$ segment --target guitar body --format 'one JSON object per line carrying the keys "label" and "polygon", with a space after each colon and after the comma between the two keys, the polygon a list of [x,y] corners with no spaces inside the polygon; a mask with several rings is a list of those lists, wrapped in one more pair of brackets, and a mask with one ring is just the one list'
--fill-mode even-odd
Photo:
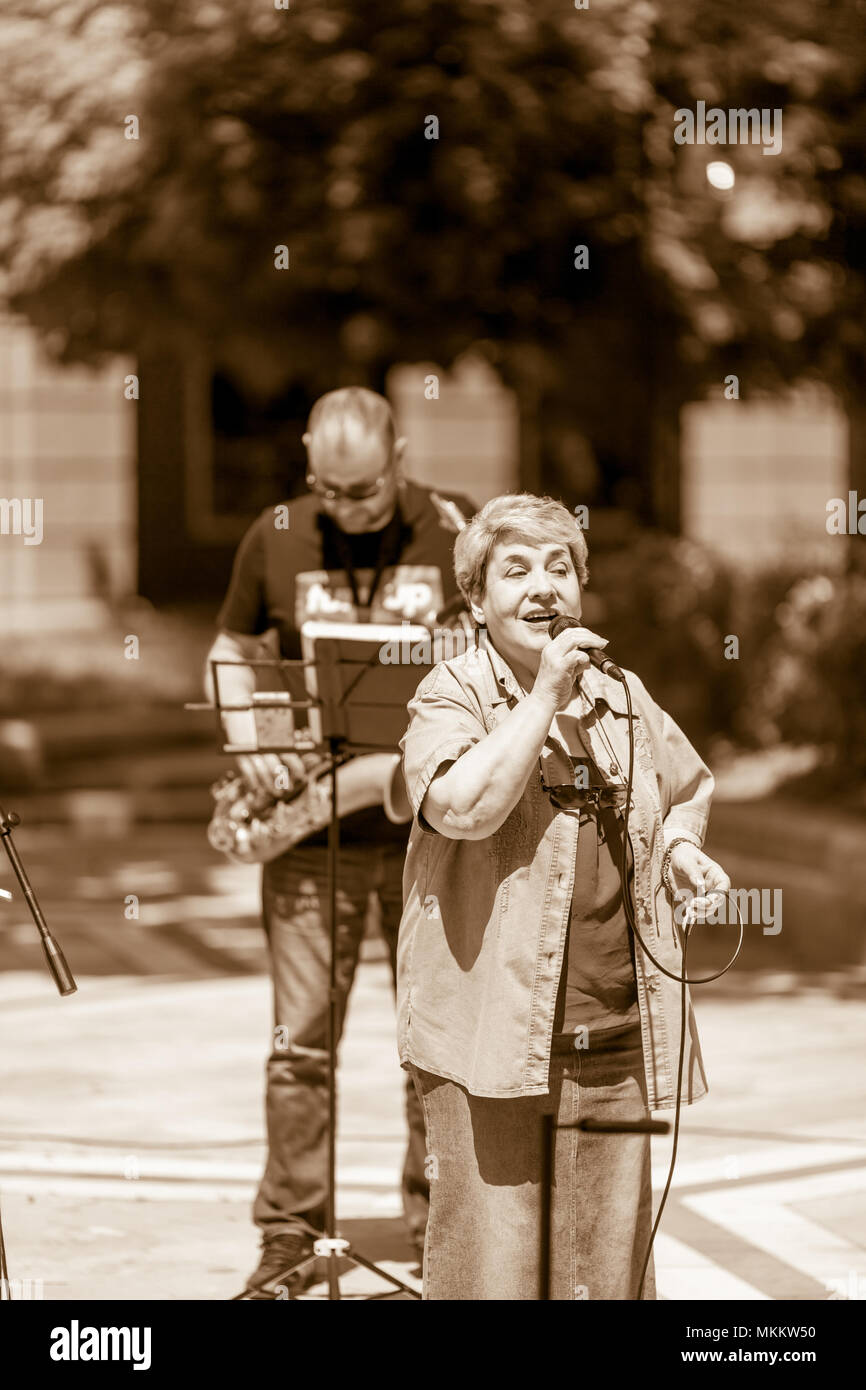
{"label": "guitar body", "polygon": [[[265,863],[279,856],[310,835],[327,827],[331,818],[331,775],[328,766],[312,776],[292,799],[266,800],[258,793],[250,791],[245,780],[239,772],[229,772],[211,788],[216,804],[208,830],[208,839],[212,846],[238,863]],[[389,818],[399,824],[412,818],[403,783],[400,756],[392,753],[377,753],[357,756],[337,767],[337,800],[340,817],[375,806],[383,805]]]}

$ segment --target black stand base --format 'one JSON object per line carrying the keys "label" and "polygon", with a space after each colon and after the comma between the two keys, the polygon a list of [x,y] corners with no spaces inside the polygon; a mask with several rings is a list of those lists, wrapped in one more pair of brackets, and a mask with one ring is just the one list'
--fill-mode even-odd
{"label": "black stand base", "polygon": [[361,1301],[374,1301],[394,1298],[401,1294],[415,1300],[421,1300],[420,1292],[359,1253],[353,1253],[351,1244],[346,1238],[322,1236],[315,1241],[313,1254],[295,1264],[288,1267],[264,1286],[248,1288],[231,1301],[249,1301],[269,1287],[278,1288],[287,1280],[323,1257],[327,1262],[328,1301],[341,1301],[343,1296],[340,1287],[340,1264],[347,1261],[352,1265],[371,1271],[393,1288],[382,1293],[364,1295]]}

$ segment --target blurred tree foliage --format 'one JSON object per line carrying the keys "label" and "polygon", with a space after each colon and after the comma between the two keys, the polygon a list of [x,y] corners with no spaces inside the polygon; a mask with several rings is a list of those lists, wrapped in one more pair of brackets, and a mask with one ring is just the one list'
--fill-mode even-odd
{"label": "blurred tree foliage", "polygon": [[636,671],[658,703],[671,711],[702,752],[708,753],[713,736],[732,734],[744,693],[740,662],[725,660],[725,636],[731,632],[736,590],[730,570],[704,547],[686,539],[654,532],[634,532],[626,545],[597,553],[590,549],[590,584],[584,596],[585,622],[609,638],[611,651],[628,653],[628,665]]}
{"label": "blurred tree foliage", "polygon": [[789,566],[754,577],[740,599],[743,610],[743,646],[752,648],[753,659],[744,664],[744,680],[733,730],[740,742],[811,744],[819,746],[824,757],[817,776],[810,774],[802,790],[811,796],[858,789],[860,809],[866,807],[862,790],[866,781],[866,626],[866,576],[855,571],[845,575],[817,571],[799,572]]}
{"label": "blurred tree foliage", "polygon": [[[641,353],[661,361],[667,388],[684,400],[733,371],[770,386],[809,371],[845,390],[864,368],[864,223],[866,212],[863,0],[766,0],[760,8],[667,0],[596,0],[584,11],[558,0],[297,0],[286,10],[260,0],[5,0],[0,37],[0,266],[4,296],[39,327],[57,358],[76,361],[194,331],[249,389],[267,394],[301,378],[314,391],[348,375],[375,382],[393,359],[450,361],[480,340],[511,384],[565,390],[582,372],[573,352],[595,342],[603,361],[594,380],[611,373],[621,338],[605,325],[629,316]],[[674,111],[702,100],[725,107],[779,107],[784,111],[783,151],[674,145]],[[714,192],[704,174],[709,158],[728,160],[738,175],[732,194]],[[589,246],[590,270],[574,269],[574,247]],[[290,269],[275,269],[275,246],[289,247]],[[137,115],[140,139],[125,139],[125,119]],[[432,116],[440,138],[424,138]]]}

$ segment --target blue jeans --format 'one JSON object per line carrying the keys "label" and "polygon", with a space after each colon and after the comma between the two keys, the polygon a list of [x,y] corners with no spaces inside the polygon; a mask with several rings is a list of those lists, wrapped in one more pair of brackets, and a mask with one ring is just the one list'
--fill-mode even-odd
{"label": "blue jeans", "polygon": [[[610,1120],[644,1118],[649,1114],[639,1025],[599,1044],[588,1049],[551,1054],[550,1095],[509,1099],[475,1098],[458,1084],[413,1067],[413,1074],[426,1115],[431,1193],[424,1263],[424,1298],[430,1300],[533,1300],[539,1297],[542,1154],[542,1114],[553,1112],[562,1126],[589,1115]],[[551,1212],[551,1299],[634,1300],[651,1231],[652,1207],[649,1135],[595,1133],[562,1128],[556,1134]],[[654,1267],[650,1259],[642,1298],[655,1299]]]}
{"label": "blue jeans", "polygon": [[[269,1156],[252,1213],[264,1235],[323,1229],[325,1218],[327,1163],[327,1063],[326,1040],[329,958],[327,848],[303,845],[263,866],[263,914],[272,964],[275,1010],[274,1046],[267,1063],[266,1111]],[[402,911],[402,874],[406,849],[401,845],[358,844],[341,847],[338,901],[338,976],[340,1033],[363,937],[369,891],[376,890],[381,904],[382,927],[395,971],[397,931]],[[402,1180],[403,1208],[412,1239],[423,1240],[430,1188],[425,1173],[425,1143],[423,1113],[411,1080],[407,1078],[406,1107],[410,1136]]]}

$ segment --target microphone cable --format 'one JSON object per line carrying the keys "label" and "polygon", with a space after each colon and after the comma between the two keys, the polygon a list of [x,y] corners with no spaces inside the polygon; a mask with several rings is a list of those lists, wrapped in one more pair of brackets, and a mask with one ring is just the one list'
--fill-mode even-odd
{"label": "microphone cable", "polygon": [[682,974],[676,975],[659,962],[647,946],[638,930],[626,863],[628,849],[634,862],[634,853],[628,833],[634,770],[635,753],[632,702],[628,683],[623,675],[621,682],[625,693],[628,721],[629,759],[626,798],[623,814],[623,847],[619,866],[623,906],[627,922],[644,953],[663,975],[681,984],[681,1010],[679,1052],[672,1152],[667,1179],[648,1243],[636,1296],[638,1302],[641,1298],[651,1253],[673,1179],[677,1153],[681,1112],[687,1006],[686,989],[689,984],[703,984],[717,979],[731,969],[741,950],[744,938],[744,925],[737,903],[735,907],[739,923],[739,939],[735,950],[729,961],[719,970],[711,974],[691,979],[686,972],[686,964],[689,933],[697,918],[693,916],[685,922],[682,946],[683,964]]}

